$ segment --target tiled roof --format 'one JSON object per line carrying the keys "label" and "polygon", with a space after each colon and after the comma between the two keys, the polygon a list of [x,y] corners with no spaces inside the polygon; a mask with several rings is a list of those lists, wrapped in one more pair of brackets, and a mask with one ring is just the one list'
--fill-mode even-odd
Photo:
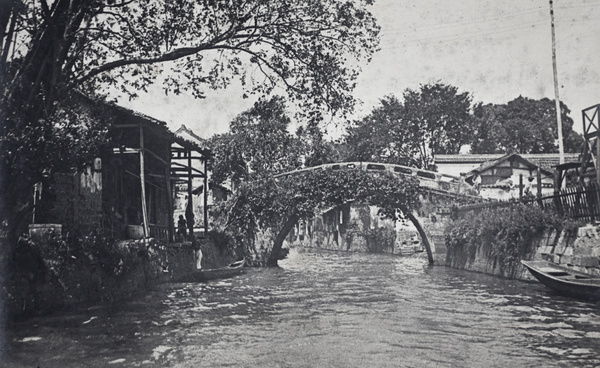
{"label": "tiled roof", "polygon": [[503,154],[447,154],[443,155],[439,154],[435,156],[435,162],[438,163],[482,163],[488,161],[497,159],[505,155]]}
{"label": "tiled roof", "polygon": [[183,123],[180,128],[175,131],[175,134],[178,135],[185,133],[189,134],[189,135],[198,141],[198,143],[205,143],[205,140],[200,137],[194,133],[191,129],[187,128]]}
{"label": "tiled roof", "polygon": [[[465,164],[470,163],[477,163],[482,164],[489,161],[495,161],[507,155],[504,154],[451,154],[447,155],[436,155],[435,160],[436,164],[442,164],[461,163]],[[551,153],[549,154],[521,154],[520,156],[529,161],[545,169],[549,170],[559,164],[559,153]],[[564,153],[565,163],[574,162],[579,162],[580,158],[580,153]]]}

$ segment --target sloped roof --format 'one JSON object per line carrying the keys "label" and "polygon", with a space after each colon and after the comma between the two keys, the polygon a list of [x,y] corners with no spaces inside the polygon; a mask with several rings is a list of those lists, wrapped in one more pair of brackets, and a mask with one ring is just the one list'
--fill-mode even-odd
{"label": "sloped roof", "polygon": [[[482,164],[489,161],[495,161],[507,155],[505,154],[449,154],[447,155],[436,155],[435,160],[436,164]],[[520,154],[521,157],[546,170],[550,170],[559,164],[559,153],[550,153],[548,154]],[[580,153],[564,153],[565,163],[576,162],[580,161]]]}
{"label": "sloped roof", "polygon": [[[198,144],[205,142],[200,138],[199,142],[189,140],[175,134],[168,128],[166,122],[162,121],[125,107],[109,102],[90,97],[87,95],[79,91],[73,92],[80,98],[82,99],[82,102],[100,105],[117,113],[126,115],[135,118],[146,126],[152,127],[159,132],[172,141],[182,146],[200,153],[203,155],[208,156],[211,152]],[[118,125],[114,125],[113,126],[118,127]]]}
{"label": "sloped roof", "polygon": [[540,167],[540,169],[548,175],[552,175],[552,173],[546,169],[535,163],[527,159],[522,155],[515,153],[507,154],[501,157],[494,160],[485,162],[478,167],[474,169],[467,173],[467,177],[474,175],[476,173],[480,173],[498,165],[504,161],[517,159],[524,163],[531,168],[535,168]]}
{"label": "sloped roof", "polygon": [[191,129],[187,128],[183,123],[180,128],[175,131],[175,135],[181,136],[185,134],[187,134],[197,141],[197,143],[201,144],[205,144],[205,140],[194,133]]}

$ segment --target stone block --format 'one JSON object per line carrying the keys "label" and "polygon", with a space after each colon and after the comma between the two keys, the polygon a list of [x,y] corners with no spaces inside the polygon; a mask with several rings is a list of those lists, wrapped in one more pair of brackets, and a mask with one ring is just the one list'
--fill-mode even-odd
{"label": "stone block", "polygon": [[561,265],[562,264],[571,265],[573,264],[573,257],[569,255],[563,255],[560,260]]}
{"label": "stone block", "polygon": [[553,254],[552,257],[552,262],[556,263],[560,263],[561,255],[559,254]]}
{"label": "stone block", "polygon": [[554,254],[563,254],[566,247],[565,245],[559,243],[554,249]]}
{"label": "stone block", "polygon": [[574,257],[573,262],[574,260],[574,265],[581,267],[587,268],[590,267],[596,267],[600,266],[600,260],[598,257],[586,256],[577,256],[579,257]]}
{"label": "stone block", "polygon": [[600,276],[600,268],[594,267],[590,267],[592,268],[588,268],[588,273],[595,276]]}
{"label": "stone block", "polygon": [[573,247],[565,247],[563,254],[563,255],[568,256],[572,256],[573,254]]}
{"label": "stone block", "polygon": [[574,245],[573,255],[586,256],[591,256],[593,247],[587,243],[584,239],[585,238],[579,238]]}

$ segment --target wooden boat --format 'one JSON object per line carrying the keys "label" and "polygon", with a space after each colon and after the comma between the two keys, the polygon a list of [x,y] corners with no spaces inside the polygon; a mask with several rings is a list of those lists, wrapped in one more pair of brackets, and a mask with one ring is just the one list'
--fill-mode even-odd
{"label": "wooden boat", "polygon": [[[213,269],[198,270],[190,275],[189,276],[190,281],[205,281],[209,280],[225,278],[234,276],[241,273],[245,264],[245,260],[243,258],[242,260],[232,263],[225,267]],[[188,277],[185,278],[188,279]]]}
{"label": "wooden boat", "polygon": [[533,276],[546,286],[561,294],[572,297],[581,299],[596,300],[600,300],[600,277],[572,270],[568,268],[545,261],[520,261],[529,271]]}

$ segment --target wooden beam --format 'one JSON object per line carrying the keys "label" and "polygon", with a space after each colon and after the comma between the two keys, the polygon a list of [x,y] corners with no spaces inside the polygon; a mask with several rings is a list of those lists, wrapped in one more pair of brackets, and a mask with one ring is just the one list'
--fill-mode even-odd
{"label": "wooden beam", "polygon": [[208,188],[207,167],[207,160],[204,160],[204,205],[203,209],[204,221],[204,234],[205,238],[207,236],[208,228],[208,209],[207,205],[208,195]]}
{"label": "wooden beam", "polygon": [[168,230],[169,242],[173,242],[175,233],[174,226],[175,226],[174,221],[174,211],[173,204],[172,191],[171,184],[172,186],[170,175],[169,164],[165,168],[165,180],[167,191],[167,198],[169,211],[168,212]]}
{"label": "wooden beam", "polygon": [[143,220],[144,238],[149,237],[149,230],[148,217],[146,205],[146,199],[145,176],[144,148],[143,126],[141,122],[139,125],[139,132],[140,150],[139,154],[140,162],[140,174],[141,192],[141,196],[142,212]]}
{"label": "wooden beam", "polygon": [[166,165],[168,165],[168,162],[162,158],[152,151],[146,148],[144,148],[144,152],[147,153],[148,153],[163,164]]}
{"label": "wooden beam", "polygon": [[194,168],[182,167],[172,167],[171,170],[172,173],[178,173],[182,172],[187,173],[192,172],[197,174],[201,176],[199,177],[204,177],[205,174],[201,171]]}
{"label": "wooden beam", "polygon": [[193,179],[192,175],[192,171],[191,158],[188,158],[188,209],[189,213],[186,213],[188,216],[187,220],[190,236],[193,236],[194,223],[193,202],[193,196],[192,179]]}
{"label": "wooden beam", "polygon": [[191,174],[191,176],[188,174],[181,174],[173,173],[172,171],[171,176],[173,178],[182,178],[187,179],[188,177],[197,178],[204,178],[204,176],[203,175],[195,174]]}
{"label": "wooden beam", "polygon": [[[141,179],[140,175],[134,173],[128,170],[124,169],[123,172],[132,176],[138,179]],[[154,187],[160,190],[164,190],[164,188],[162,188],[159,186],[151,182],[147,181],[146,180],[146,184]]]}
{"label": "wooden beam", "polygon": [[113,154],[126,154],[139,153],[140,150],[139,149],[131,148],[126,148],[123,150],[122,150],[119,148],[113,148]]}
{"label": "wooden beam", "polygon": [[139,128],[137,127],[141,126],[141,122],[138,126],[138,124],[115,124],[114,123],[113,128]]}

